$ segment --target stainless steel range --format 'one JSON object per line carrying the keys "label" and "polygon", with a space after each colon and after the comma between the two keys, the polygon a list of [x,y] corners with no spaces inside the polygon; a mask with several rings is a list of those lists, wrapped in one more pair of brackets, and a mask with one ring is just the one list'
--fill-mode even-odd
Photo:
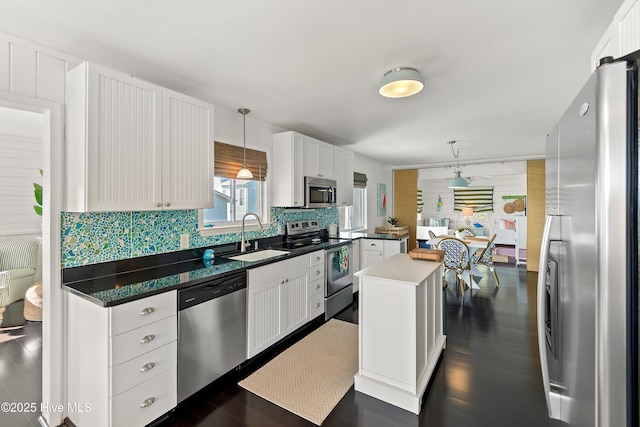
{"label": "stainless steel range", "polygon": [[318,245],[329,242],[330,246],[325,249],[325,282],[324,287],[325,309],[325,321],[334,316],[352,303],[353,299],[352,285],[353,281],[353,272],[351,263],[353,258],[353,248],[350,240],[333,239],[328,237],[328,231],[320,228],[317,220],[305,220],[301,221],[288,222],[286,226],[286,246],[290,248],[297,248],[312,245]]}

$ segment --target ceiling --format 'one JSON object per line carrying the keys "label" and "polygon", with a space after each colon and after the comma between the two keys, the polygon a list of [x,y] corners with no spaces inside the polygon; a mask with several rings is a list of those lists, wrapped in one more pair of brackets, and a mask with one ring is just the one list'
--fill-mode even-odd
{"label": "ceiling", "polygon": [[[379,2],[368,0],[276,0],[187,0],[3,0],[0,4],[0,30],[49,46],[76,56],[116,68],[233,111],[240,107],[251,108],[251,118],[331,142],[395,167],[441,166],[454,160],[448,141],[457,139],[461,165],[498,159],[517,160],[542,157],[545,137],[590,75],[590,56],[623,0],[449,0],[402,0]],[[425,90],[411,98],[387,100],[376,93],[383,73],[399,66],[417,67],[425,81]]]}

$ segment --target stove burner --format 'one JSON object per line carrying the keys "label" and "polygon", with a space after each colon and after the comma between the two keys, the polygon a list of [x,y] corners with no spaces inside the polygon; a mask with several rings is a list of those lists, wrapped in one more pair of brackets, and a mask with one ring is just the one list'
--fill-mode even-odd
{"label": "stove burner", "polygon": [[287,232],[286,235],[285,243],[288,248],[297,248],[314,244],[319,244],[328,241],[328,231],[325,229],[320,229],[317,220],[301,220],[303,221],[287,222],[286,227]]}

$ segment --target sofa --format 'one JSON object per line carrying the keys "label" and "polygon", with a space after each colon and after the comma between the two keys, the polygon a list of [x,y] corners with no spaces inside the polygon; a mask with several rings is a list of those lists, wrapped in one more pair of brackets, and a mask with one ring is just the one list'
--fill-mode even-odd
{"label": "sofa", "polygon": [[23,299],[28,288],[35,283],[39,260],[39,243],[35,239],[31,240],[14,240],[0,241],[0,325],[2,322],[6,306],[22,299]]}

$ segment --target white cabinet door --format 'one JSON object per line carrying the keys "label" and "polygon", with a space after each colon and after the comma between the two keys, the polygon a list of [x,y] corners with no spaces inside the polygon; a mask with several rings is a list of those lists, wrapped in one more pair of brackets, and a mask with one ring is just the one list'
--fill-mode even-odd
{"label": "white cabinet door", "polygon": [[334,169],[334,178],[337,182],[337,204],[340,206],[349,206],[353,204],[353,179],[354,157],[353,152],[336,147],[333,148],[334,159],[333,163]]}
{"label": "white cabinet door", "polygon": [[304,137],[305,145],[305,165],[304,176],[320,177],[326,179],[333,179],[333,146],[310,137]]}
{"label": "white cabinet door", "polygon": [[248,330],[247,337],[248,341],[247,356],[249,358],[253,357],[279,340],[283,333],[281,317],[282,308],[281,285],[283,278],[279,278],[260,284],[250,283],[248,290]]}
{"label": "white cabinet door", "polygon": [[402,239],[400,240],[386,240],[383,242],[384,252],[384,260],[396,254],[401,253],[407,253],[407,248],[406,244],[408,239]]}
{"label": "white cabinet door", "polygon": [[213,106],[208,104],[132,77],[124,73],[94,64],[85,62],[67,72],[66,103],[65,210],[78,212],[97,211],[128,211],[168,209],[191,209],[212,207],[211,176],[213,157]]}
{"label": "white cabinet door", "polygon": [[309,321],[309,279],[308,272],[310,259],[308,254],[264,266],[248,270],[248,301],[247,306],[248,314],[247,353],[248,358],[253,357]]}
{"label": "white cabinet door", "polygon": [[66,209],[70,211],[110,211],[143,210],[156,209],[156,203],[161,200],[162,154],[161,135],[162,91],[160,87],[142,81],[125,74],[93,64],[84,63],[69,71],[67,78],[66,128],[67,136],[65,183]]}
{"label": "white cabinet door", "polygon": [[273,166],[268,173],[272,173],[273,178],[271,182],[272,186],[272,206],[301,207],[304,205],[304,169],[305,165],[304,150],[304,136],[294,132],[284,132],[273,135]]}
{"label": "white cabinet door", "polygon": [[309,282],[308,273],[305,273],[286,279],[282,287],[282,295],[284,300],[282,306],[284,309],[282,313],[283,317],[282,319],[283,325],[284,335],[291,333],[308,322],[309,318]]}
{"label": "white cabinet door", "polygon": [[162,205],[164,209],[182,209],[213,208],[212,194],[213,144],[213,107],[209,104],[167,89],[163,89],[163,194]]}

